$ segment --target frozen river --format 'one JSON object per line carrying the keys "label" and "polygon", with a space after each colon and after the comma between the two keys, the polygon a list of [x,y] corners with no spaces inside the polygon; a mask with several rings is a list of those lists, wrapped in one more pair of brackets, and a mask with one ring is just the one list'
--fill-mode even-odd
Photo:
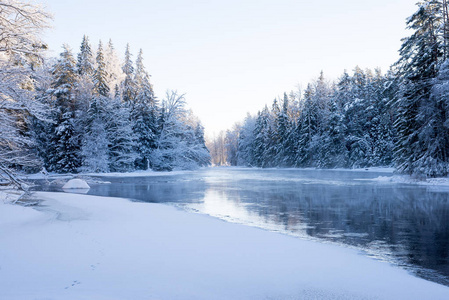
{"label": "frozen river", "polygon": [[359,249],[365,254],[377,259],[389,261],[408,269],[421,277],[444,284],[449,286],[449,188],[421,186],[387,182],[380,182],[374,179],[380,176],[391,176],[391,173],[355,171],[276,169],[214,168],[208,168],[197,171],[178,174],[144,177],[101,177],[112,184],[93,185],[87,194],[130,198],[148,202],[174,205],[182,209],[210,215],[227,221],[240,223],[303,238],[342,244]]}

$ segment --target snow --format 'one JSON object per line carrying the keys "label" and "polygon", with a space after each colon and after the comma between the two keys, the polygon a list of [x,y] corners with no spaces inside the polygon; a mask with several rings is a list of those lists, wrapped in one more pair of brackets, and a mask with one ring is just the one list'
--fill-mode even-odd
{"label": "snow", "polygon": [[[193,171],[186,170],[164,171],[142,170],[136,170],[138,171],[126,172],[114,172],[102,173],[88,172],[76,174],[76,176],[81,176],[81,177],[85,176],[104,177],[141,177],[164,176],[174,176],[178,175],[187,174]],[[61,180],[68,179],[72,179],[75,175],[60,174],[52,173],[47,175],[40,173],[33,174],[21,175],[20,177],[27,180],[31,180],[48,179],[46,180],[55,179]]]}
{"label": "snow", "polygon": [[0,299],[98,299],[284,299],[447,299],[449,288],[414,277],[403,270],[358,254],[355,250],[303,240],[246,226],[224,222],[208,216],[184,212],[171,207],[158,204],[138,203],[122,199],[63,193],[38,192],[34,196],[43,200],[41,205],[35,209],[9,204],[5,201],[0,201],[0,287]]}
{"label": "snow", "polygon": [[0,203],[14,203],[20,199],[20,197],[24,195],[24,192],[18,190],[11,187],[0,188]]}
{"label": "snow", "polygon": [[77,178],[76,178],[68,181],[68,182],[64,184],[62,188],[65,189],[90,189],[90,187],[85,180]]}
{"label": "snow", "polygon": [[449,178],[445,177],[435,178],[416,178],[406,175],[397,175],[393,176],[380,176],[370,180],[376,181],[380,183],[395,183],[410,184],[428,186],[437,186],[448,187],[449,185]]}
{"label": "snow", "polygon": [[192,171],[161,171],[145,170],[143,171],[138,171],[119,173],[121,172],[99,173],[89,173],[83,174],[88,176],[107,177],[142,177],[163,176],[172,176],[190,173]]}

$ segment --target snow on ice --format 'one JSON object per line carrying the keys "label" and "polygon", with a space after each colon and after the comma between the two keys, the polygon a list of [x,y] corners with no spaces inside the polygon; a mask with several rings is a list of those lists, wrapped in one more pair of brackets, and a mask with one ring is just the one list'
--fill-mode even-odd
{"label": "snow on ice", "polygon": [[67,183],[66,182],[62,188],[65,189],[90,189],[90,187],[86,181],[82,179],[77,178],[69,180]]}
{"label": "snow on ice", "polygon": [[296,299],[447,299],[449,288],[412,276],[404,270],[365,257],[350,249],[308,241],[237,224],[226,223],[208,216],[184,212],[171,207],[158,204],[136,203],[123,199],[60,193],[38,192],[34,196],[44,200],[36,209],[7,204],[5,200],[0,202],[0,292],[0,299],[97,299]]}

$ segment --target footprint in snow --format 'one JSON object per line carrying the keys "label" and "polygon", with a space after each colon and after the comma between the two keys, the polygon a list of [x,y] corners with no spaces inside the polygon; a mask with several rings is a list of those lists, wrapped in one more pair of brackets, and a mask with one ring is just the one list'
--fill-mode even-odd
{"label": "footprint in snow", "polygon": [[96,265],[93,265],[95,264],[90,265],[91,270],[94,271],[99,264],[100,266],[100,263],[96,263]]}
{"label": "footprint in snow", "polygon": [[[76,280],[74,281],[73,281],[71,285],[73,287],[76,285],[78,285],[82,283]],[[66,287],[64,288],[67,289],[71,286],[68,286]]]}

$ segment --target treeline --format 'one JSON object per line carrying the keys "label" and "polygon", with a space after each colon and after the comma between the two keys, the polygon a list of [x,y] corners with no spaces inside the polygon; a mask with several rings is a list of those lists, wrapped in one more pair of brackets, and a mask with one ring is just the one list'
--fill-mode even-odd
{"label": "treeline", "polygon": [[144,67],[142,49],[138,54],[134,65],[128,44],[122,63],[119,59],[110,40],[104,50],[101,40],[94,56],[87,36],[84,37],[76,60],[68,46],[64,46],[59,58],[48,70],[49,74],[48,85],[40,95],[41,101],[51,108],[50,122],[34,122],[31,128],[38,146],[39,154],[48,170],[56,172],[119,172],[151,169],[156,170],[189,169],[209,164],[209,154],[205,146],[203,126],[191,112],[184,109],[185,101],[183,95],[179,95],[175,92],[167,92],[166,98],[160,104],[155,96],[149,75]]}
{"label": "treeline", "polygon": [[447,176],[449,172],[449,27],[447,1],[427,0],[418,3],[418,11],[407,19],[407,28],[412,31],[412,35],[404,39],[400,52],[400,59],[391,68],[387,75],[381,75],[380,71],[362,71],[358,66],[350,76],[346,71],[336,83],[327,83],[322,75],[314,82],[308,85],[303,93],[292,93],[274,101],[271,107],[265,107],[255,116],[248,116],[245,120],[213,141],[211,151],[214,163],[263,167],[312,167],[329,168],[342,167],[349,168],[375,166],[395,166],[400,172],[422,176]]}
{"label": "treeline", "polygon": [[44,167],[49,171],[62,173],[91,172],[119,172],[151,169],[155,170],[190,169],[209,164],[210,156],[205,144],[203,127],[197,118],[185,106],[184,96],[170,90],[162,100],[158,100],[154,93],[149,74],[144,66],[142,49],[134,62],[128,45],[123,60],[119,59],[111,41],[105,46],[100,42],[94,51],[88,37],[84,35],[78,55],[74,55],[69,47],[64,45],[58,59],[46,59],[44,55],[47,45],[40,38],[43,29],[47,27],[50,16],[40,6],[15,0],[0,1],[0,27],[2,31],[0,42],[0,178],[19,183],[13,172],[19,170],[30,172],[39,171]]}
{"label": "treeline", "polygon": [[255,116],[248,115],[243,123],[215,139],[215,144],[223,147],[212,147],[213,162],[220,164],[216,157],[218,153],[222,154],[221,161],[233,165],[264,167],[288,167],[349,168],[391,165],[394,141],[393,113],[389,104],[392,91],[386,87],[389,79],[378,70],[374,72],[356,67],[352,76],[345,72],[336,84],[326,81],[322,72],[318,79],[308,85],[304,92],[292,92],[281,99],[275,99],[270,107],[266,106]]}

